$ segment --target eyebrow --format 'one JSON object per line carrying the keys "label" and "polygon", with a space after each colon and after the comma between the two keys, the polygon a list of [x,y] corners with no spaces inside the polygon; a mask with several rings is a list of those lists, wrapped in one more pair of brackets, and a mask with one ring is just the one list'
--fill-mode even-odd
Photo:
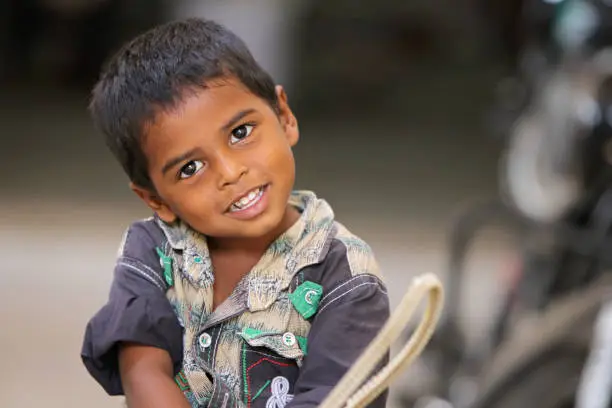
{"label": "eyebrow", "polygon": [[256,112],[256,110],[254,109],[248,109],[240,111],[227,121],[220,129],[222,132],[226,132],[230,130],[234,125],[246,116],[252,113]]}
{"label": "eyebrow", "polygon": [[194,148],[180,155],[168,160],[164,165],[162,169],[162,174],[165,174],[164,175],[171,169],[182,162],[192,157],[197,154],[200,150],[199,148]]}

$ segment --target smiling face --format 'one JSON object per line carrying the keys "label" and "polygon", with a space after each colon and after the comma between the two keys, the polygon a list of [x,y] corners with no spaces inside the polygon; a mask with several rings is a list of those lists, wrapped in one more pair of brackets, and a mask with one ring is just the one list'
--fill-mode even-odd
{"label": "smiling face", "polygon": [[293,223],[288,201],[295,179],[295,164],[291,148],[297,143],[299,133],[296,120],[287,103],[286,95],[281,87],[277,87],[279,106],[278,114],[264,101],[251,93],[236,80],[227,79],[208,84],[207,88],[187,95],[179,107],[168,112],[162,111],[156,117],[154,123],[147,127],[142,147],[148,162],[149,175],[156,189],[155,193],[136,186],[131,187],[165,222],[173,222],[178,218],[206,236],[217,239],[253,239],[281,233]]}

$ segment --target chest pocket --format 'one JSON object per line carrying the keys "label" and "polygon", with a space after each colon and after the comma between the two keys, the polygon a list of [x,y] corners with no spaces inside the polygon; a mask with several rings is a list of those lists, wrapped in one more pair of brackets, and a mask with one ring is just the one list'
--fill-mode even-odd
{"label": "chest pocket", "polygon": [[306,354],[306,338],[290,332],[278,333],[261,331],[253,329],[245,329],[241,332],[241,336],[244,341],[242,358],[245,390],[244,394],[247,407],[283,408],[293,397],[295,383],[299,374],[299,369]]}

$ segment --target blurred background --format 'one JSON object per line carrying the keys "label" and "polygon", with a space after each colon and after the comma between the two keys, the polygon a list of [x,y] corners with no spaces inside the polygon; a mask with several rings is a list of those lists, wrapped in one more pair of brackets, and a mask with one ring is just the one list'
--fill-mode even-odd
{"label": "blurred background", "polygon": [[120,407],[123,400],[108,398],[83,368],[79,355],[85,323],[106,300],[120,237],[131,221],[150,215],[127,188],[127,180],[93,128],[86,110],[90,91],[104,60],[123,42],[153,25],[191,15],[219,20],[242,37],[263,66],[285,87],[300,124],[302,139],[296,149],[299,188],[311,189],[331,203],[339,220],[373,246],[387,279],[393,307],[398,303],[414,275],[432,271],[444,279],[449,295],[447,313],[427,354],[393,386],[389,405],[395,408],[494,407],[607,407],[612,375],[612,352],[601,346],[612,342],[597,339],[612,331],[597,323],[605,309],[610,247],[608,237],[612,206],[607,188],[612,147],[609,143],[610,59],[605,50],[612,42],[610,1],[546,0],[377,0],[0,0],[0,260],[0,406],[10,408],[41,407]]}

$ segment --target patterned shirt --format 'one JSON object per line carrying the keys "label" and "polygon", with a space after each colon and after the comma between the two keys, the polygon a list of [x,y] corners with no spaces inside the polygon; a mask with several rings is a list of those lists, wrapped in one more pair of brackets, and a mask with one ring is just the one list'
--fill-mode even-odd
{"label": "patterned shirt", "polygon": [[[175,367],[176,380],[193,407],[227,408],[232,407],[315,407],[320,403],[378,332],[389,316],[388,296],[370,247],[336,221],[330,205],[309,192],[294,192],[289,202],[302,213],[293,226],[273,242],[256,265],[239,283],[228,299],[212,310],[214,274],[205,237],[180,222],[170,225],[154,218],[134,223],[127,231],[120,249],[108,302],[92,319],[87,326],[82,352],[83,362],[91,374],[110,395],[121,395],[123,391],[118,370],[117,345],[121,342],[134,342],[168,350]],[[370,406],[383,407],[386,401],[385,393]]]}

